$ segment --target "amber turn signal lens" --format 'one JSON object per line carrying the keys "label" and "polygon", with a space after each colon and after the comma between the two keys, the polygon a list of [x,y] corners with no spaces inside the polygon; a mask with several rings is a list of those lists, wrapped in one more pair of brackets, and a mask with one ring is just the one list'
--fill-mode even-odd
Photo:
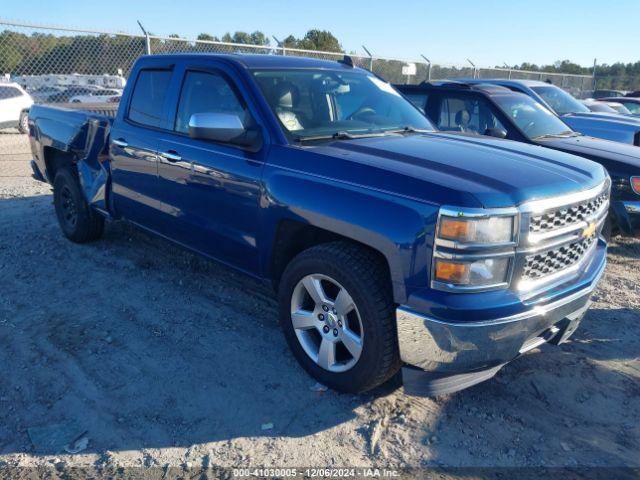
{"label": "amber turn signal lens", "polygon": [[436,260],[436,272],[435,276],[438,281],[449,283],[459,284],[466,283],[466,278],[468,264],[450,262],[445,260]]}
{"label": "amber turn signal lens", "polygon": [[465,239],[469,237],[471,222],[464,220],[453,218],[442,217],[440,225],[440,237],[448,239]]}
{"label": "amber turn signal lens", "polygon": [[631,177],[631,185],[633,190],[636,194],[640,195],[640,177]]}

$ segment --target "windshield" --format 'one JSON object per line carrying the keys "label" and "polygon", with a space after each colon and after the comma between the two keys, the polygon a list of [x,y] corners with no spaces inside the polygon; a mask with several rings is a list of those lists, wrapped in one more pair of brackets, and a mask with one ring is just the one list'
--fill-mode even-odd
{"label": "windshield", "polygon": [[502,111],[513,121],[528,138],[532,139],[545,136],[571,135],[576,134],[567,125],[554,114],[542,105],[525,95],[495,95],[493,98]]}
{"label": "windshield", "polygon": [[595,102],[595,101],[591,103],[586,104],[588,105],[587,106],[591,111],[595,112],[616,113],[617,113],[616,110],[609,105],[605,103],[599,102]]}
{"label": "windshield", "polygon": [[624,105],[620,103],[614,103],[616,102],[609,104],[613,110],[617,112],[618,113],[627,115],[631,114],[631,111]]}
{"label": "windshield", "polygon": [[563,115],[573,113],[585,113],[591,110],[581,103],[568,93],[558,87],[551,85],[547,86],[537,86],[531,87],[537,94],[541,96],[546,103],[559,115]]}
{"label": "windshield", "polygon": [[296,140],[331,138],[348,138],[352,136],[378,135],[393,131],[434,130],[433,126],[419,111],[392,88],[390,84],[362,71],[295,70],[255,70],[253,74],[271,108],[290,137]]}

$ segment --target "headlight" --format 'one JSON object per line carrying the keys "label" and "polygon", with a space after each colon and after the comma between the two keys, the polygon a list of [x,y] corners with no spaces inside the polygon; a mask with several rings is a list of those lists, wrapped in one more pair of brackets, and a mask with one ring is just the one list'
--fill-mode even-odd
{"label": "headlight", "polygon": [[476,219],[472,218],[442,216],[440,220],[438,237],[444,239],[459,242],[465,244],[475,243],[484,244],[493,244],[508,243],[514,240],[514,216],[479,218]]}
{"label": "headlight", "polygon": [[636,177],[638,176],[634,177],[630,177],[632,178],[630,180],[632,189],[636,194],[640,195],[640,177]]}
{"label": "headlight", "polygon": [[508,279],[509,258],[486,259],[463,261],[439,259],[435,260],[435,277],[437,281],[452,285],[466,287],[476,287],[490,285],[498,285],[506,283]]}
{"label": "headlight", "polygon": [[504,288],[508,286],[510,280],[511,264],[513,260],[517,241],[518,213],[517,209],[458,209],[447,207],[441,207],[434,243],[434,256],[432,264],[432,288],[451,291],[471,291]]}

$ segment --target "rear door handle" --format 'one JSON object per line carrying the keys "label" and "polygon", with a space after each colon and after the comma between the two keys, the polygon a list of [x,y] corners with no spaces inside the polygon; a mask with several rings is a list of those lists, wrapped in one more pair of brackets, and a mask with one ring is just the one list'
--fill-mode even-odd
{"label": "rear door handle", "polygon": [[174,151],[168,151],[160,154],[163,158],[170,162],[178,162],[182,160],[182,157]]}
{"label": "rear door handle", "polygon": [[124,148],[128,147],[128,143],[123,139],[115,139],[111,142],[115,145],[119,147]]}

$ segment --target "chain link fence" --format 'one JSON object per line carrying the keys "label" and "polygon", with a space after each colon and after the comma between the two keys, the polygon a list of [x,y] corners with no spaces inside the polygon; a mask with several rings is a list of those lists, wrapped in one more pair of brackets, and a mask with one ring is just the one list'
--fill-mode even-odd
{"label": "chain link fence", "polygon": [[[181,53],[185,52],[214,53],[246,53],[276,55],[296,55],[331,60],[340,60],[344,54],[339,53],[294,49],[277,46],[263,46],[125,33],[100,31],[9,22],[0,20],[0,75],[4,80],[19,83],[29,91],[37,102],[63,101],[68,102],[71,98],[80,96],[82,100],[88,95],[64,95],[64,89],[71,90],[70,94],[98,87],[119,89],[123,87],[133,64],[138,57],[147,53]],[[566,75],[495,68],[480,68],[451,65],[432,64],[428,61],[388,58],[364,55],[350,54],[354,64],[372,71],[392,83],[419,83],[423,81],[453,78],[499,78],[532,79],[549,81],[566,89],[578,96],[592,87],[592,77],[581,75]]]}

